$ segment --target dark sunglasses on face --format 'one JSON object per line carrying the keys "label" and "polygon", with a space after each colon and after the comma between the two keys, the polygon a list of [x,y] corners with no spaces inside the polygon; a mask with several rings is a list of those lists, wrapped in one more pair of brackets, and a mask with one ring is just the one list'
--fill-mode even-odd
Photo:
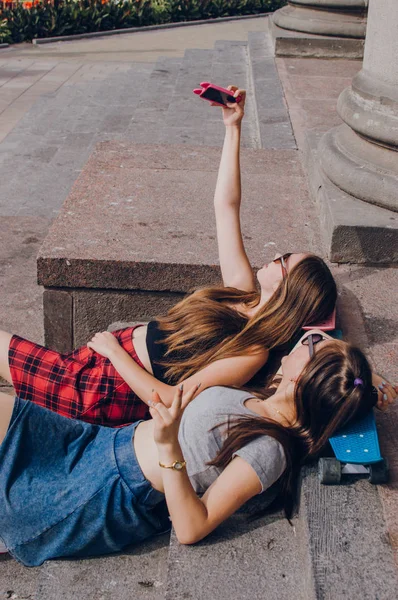
{"label": "dark sunglasses on face", "polygon": [[277,263],[279,262],[281,266],[282,274],[284,280],[287,276],[288,272],[287,267],[287,260],[291,255],[293,253],[286,253],[274,259],[272,262]]}
{"label": "dark sunglasses on face", "polygon": [[314,346],[318,343],[326,339],[328,339],[321,334],[311,334],[309,335],[301,341],[302,345],[308,345],[309,347],[309,351],[310,357],[311,359],[314,355]]}

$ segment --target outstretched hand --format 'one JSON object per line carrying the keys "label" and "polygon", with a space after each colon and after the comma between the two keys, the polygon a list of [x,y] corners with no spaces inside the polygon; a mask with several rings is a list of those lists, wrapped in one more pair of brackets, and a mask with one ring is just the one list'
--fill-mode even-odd
{"label": "outstretched hand", "polygon": [[[226,107],[222,106],[223,115],[223,119],[225,126],[238,125],[242,120],[244,115],[244,111],[246,96],[246,92],[244,89],[240,89],[236,86],[231,85],[226,88],[231,91],[231,93],[234,97],[241,96],[240,102],[232,103],[228,103]],[[210,104],[213,106],[219,106],[212,103]]]}
{"label": "outstretched hand", "polygon": [[148,403],[150,407],[149,410],[154,422],[154,439],[157,445],[172,445],[178,438],[178,431],[180,423],[184,410],[194,397],[201,384],[192,387],[187,393],[183,394],[183,385],[179,386],[175,394],[173,402],[170,408],[166,407],[157,392],[153,391],[152,396],[152,400]]}

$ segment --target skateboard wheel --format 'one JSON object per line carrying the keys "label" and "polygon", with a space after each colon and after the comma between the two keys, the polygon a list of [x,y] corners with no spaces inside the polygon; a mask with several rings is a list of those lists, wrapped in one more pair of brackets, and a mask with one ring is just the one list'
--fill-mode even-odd
{"label": "skateboard wheel", "polygon": [[340,483],[341,479],[341,463],[337,459],[333,458],[320,458],[318,465],[318,472],[319,478],[321,483],[331,485],[335,485]]}
{"label": "skateboard wheel", "polygon": [[387,482],[389,478],[389,470],[387,460],[383,459],[377,463],[369,465],[369,479],[370,483],[375,484],[382,484]]}

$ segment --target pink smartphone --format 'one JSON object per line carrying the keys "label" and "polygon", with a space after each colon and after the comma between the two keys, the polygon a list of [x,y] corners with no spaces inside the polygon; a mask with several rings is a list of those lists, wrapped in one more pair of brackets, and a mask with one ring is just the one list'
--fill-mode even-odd
{"label": "pink smartphone", "polygon": [[215,85],[207,82],[200,83],[201,88],[197,88],[193,90],[193,93],[197,94],[203,99],[213,103],[220,106],[225,106],[229,103],[241,102],[242,97],[240,96],[234,97],[231,93],[231,91],[221,87]]}
{"label": "pink smartphone", "polygon": [[332,330],[336,328],[336,308],[332,313],[329,318],[322,322],[318,323],[316,323],[306,326],[303,327],[304,330],[319,329],[324,331],[328,331]]}

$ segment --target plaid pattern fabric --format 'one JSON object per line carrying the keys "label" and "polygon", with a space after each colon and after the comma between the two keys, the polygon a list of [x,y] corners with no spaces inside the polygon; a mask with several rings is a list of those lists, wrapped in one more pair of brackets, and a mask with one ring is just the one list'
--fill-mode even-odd
{"label": "plaid pattern fabric", "polygon": [[[141,419],[149,419],[149,413],[147,405],[143,403],[118,374],[109,360],[92,351],[85,346],[68,354],[61,354],[14,335],[9,346],[9,365],[17,396],[70,418],[75,418],[91,423],[114,427],[125,425]],[[140,367],[144,367],[136,354],[132,340],[133,327],[112,332],[123,347]]]}

